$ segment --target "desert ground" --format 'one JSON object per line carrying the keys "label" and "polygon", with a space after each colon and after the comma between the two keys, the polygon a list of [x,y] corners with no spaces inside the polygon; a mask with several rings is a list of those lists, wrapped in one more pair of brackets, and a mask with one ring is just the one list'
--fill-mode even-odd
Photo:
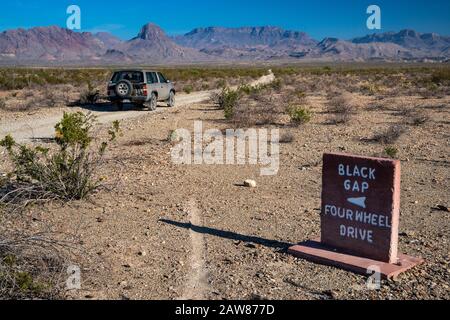
{"label": "desert ground", "polygon": [[[217,86],[180,90],[175,108],[168,108],[162,102],[158,111],[138,110],[130,104],[120,113],[103,101],[96,105],[74,103],[80,93],[60,88],[57,92],[68,95],[51,106],[23,108],[23,102],[42,96],[43,87],[4,89],[0,94],[3,102],[0,111],[0,138],[9,133],[19,142],[52,148],[55,125],[64,112],[93,112],[99,119],[94,131],[95,140],[105,139],[110,122],[120,119],[120,130],[116,140],[108,144],[104,160],[95,175],[103,180],[103,185],[83,200],[35,202],[11,212],[6,204],[2,205],[0,246],[7,247],[8,239],[32,239],[36,235],[50,237],[54,243],[48,250],[59,252],[52,268],[27,259],[27,250],[23,251],[25,266],[15,266],[30,282],[24,287],[12,274],[13,282],[1,278],[1,297],[33,297],[75,299],[277,299],[301,300],[320,299],[450,299],[450,200],[449,196],[450,148],[450,85],[448,66],[352,68],[334,67],[297,67],[273,68],[273,75],[262,79],[260,74],[240,79],[242,83],[260,84],[255,88],[237,88],[236,77],[228,85],[239,93],[230,115],[217,97],[225,93]],[[403,253],[424,258],[426,262],[394,280],[383,280],[379,290],[367,290],[367,277],[293,257],[286,252],[289,246],[320,235],[320,207],[322,156],[324,152],[341,152],[369,156],[393,157],[402,160],[401,208],[399,249]],[[271,176],[260,176],[261,165],[217,165],[173,164],[170,151],[178,143],[173,131],[182,128],[193,131],[195,121],[202,121],[203,129],[262,128],[281,130],[279,173]],[[81,272],[81,290],[64,290],[66,265],[80,266]],[[5,177],[12,169],[6,150],[1,148],[0,174]],[[45,278],[50,273],[54,287],[29,285]],[[2,247],[2,265],[11,267],[11,253]],[[241,184],[248,179],[256,180],[257,188],[247,188]],[[44,268],[47,272],[44,276],[38,275]],[[271,75],[267,67],[262,74]]]}

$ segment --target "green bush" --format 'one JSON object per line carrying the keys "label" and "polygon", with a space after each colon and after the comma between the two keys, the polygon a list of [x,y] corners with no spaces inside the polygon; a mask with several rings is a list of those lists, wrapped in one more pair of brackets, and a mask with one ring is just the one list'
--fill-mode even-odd
{"label": "green bush", "polygon": [[448,69],[443,69],[433,72],[433,73],[431,77],[431,82],[437,85],[439,85],[450,82],[450,70]]}
{"label": "green bush", "polygon": [[390,146],[391,147],[386,147],[384,151],[387,156],[394,159],[396,158],[398,153],[398,149],[394,147]]}
{"label": "green bush", "polygon": [[193,92],[193,90],[194,90],[192,85],[186,85],[183,89],[183,91],[187,94],[189,94]]}
{"label": "green bush", "polygon": [[223,88],[221,92],[218,94],[213,96],[213,98],[214,102],[218,105],[219,109],[224,110],[224,114],[226,119],[230,119],[233,116],[235,108],[241,96],[241,90],[232,90],[228,88]]}
{"label": "green bush", "polygon": [[226,85],[226,80],[224,79],[219,79],[217,83],[217,88],[222,88],[226,87],[227,83]]}
{"label": "green bush", "polygon": [[306,123],[310,121],[312,117],[312,113],[306,107],[300,106],[292,106],[288,108],[288,113],[292,122],[296,124],[302,124]]}
{"label": "green bush", "polygon": [[[18,194],[24,189],[28,190],[26,194],[27,200],[63,199],[64,200],[83,199],[100,186],[100,180],[95,178],[96,173],[107,146],[107,142],[102,142],[98,150],[92,151],[91,144],[93,138],[90,131],[96,119],[90,114],[78,113],[64,113],[63,119],[55,126],[57,149],[52,151],[50,149],[39,146],[34,148],[19,144],[9,135],[0,141],[0,145],[6,148],[13,166],[13,171],[9,175],[15,183],[12,187],[16,189]],[[113,140],[118,130],[118,123],[117,122],[109,132]]]}
{"label": "green bush", "polygon": [[38,280],[29,272],[20,270],[19,262],[15,256],[10,254],[4,256],[2,260],[0,256],[0,292],[13,297],[39,297],[43,295],[48,295],[48,287],[43,283]]}

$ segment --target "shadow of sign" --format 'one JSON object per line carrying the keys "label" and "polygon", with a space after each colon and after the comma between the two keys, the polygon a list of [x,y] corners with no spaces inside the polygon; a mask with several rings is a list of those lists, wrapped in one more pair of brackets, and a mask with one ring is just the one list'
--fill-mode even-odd
{"label": "shadow of sign", "polygon": [[231,231],[226,231],[218,229],[200,226],[194,225],[190,223],[186,223],[165,219],[160,219],[159,222],[161,222],[196,232],[210,235],[226,239],[245,242],[252,243],[264,246],[270,248],[278,249],[283,251],[287,251],[287,250],[292,244],[285,242],[279,242],[281,241],[267,239],[255,236],[251,236],[239,234]]}

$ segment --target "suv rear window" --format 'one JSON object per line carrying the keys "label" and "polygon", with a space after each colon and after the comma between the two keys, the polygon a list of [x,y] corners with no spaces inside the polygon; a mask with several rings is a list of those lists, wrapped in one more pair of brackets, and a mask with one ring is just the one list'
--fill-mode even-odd
{"label": "suv rear window", "polygon": [[144,82],[144,80],[143,73],[138,71],[123,71],[119,72],[115,72],[113,76],[111,82],[116,83],[122,80],[127,80],[133,83],[140,83]]}

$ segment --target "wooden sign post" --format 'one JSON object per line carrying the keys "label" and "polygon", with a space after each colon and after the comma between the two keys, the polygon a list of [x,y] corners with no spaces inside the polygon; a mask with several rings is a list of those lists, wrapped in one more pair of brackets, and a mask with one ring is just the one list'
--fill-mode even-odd
{"label": "wooden sign post", "polygon": [[384,278],[392,278],[422,262],[422,259],[403,255],[398,253],[398,236],[400,201],[400,161],[388,159],[353,156],[342,154],[325,154],[323,158],[321,223],[321,239],[317,241],[309,241],[290,248],[289,252],[293,255],[320,263],[332,265],[359,273],[367,274],[368,270],[376,266]]}

